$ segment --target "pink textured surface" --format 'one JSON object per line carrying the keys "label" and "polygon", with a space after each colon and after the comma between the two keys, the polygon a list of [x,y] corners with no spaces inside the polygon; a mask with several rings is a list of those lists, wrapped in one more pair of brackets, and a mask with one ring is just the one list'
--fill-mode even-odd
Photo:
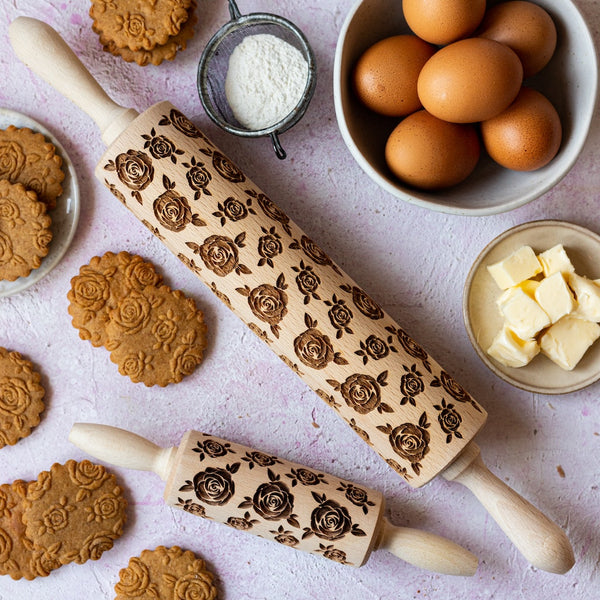
{"label": "pink textured surface", "polygon": [[[35,598],[112,598],[120,567],[145,548],[176,544],[202,555],[217,575],[221,599],[330,598],[538,599],[561,596],[579,600],[599,597],[600,420],[596,386],[559,398],[522,392],[496,379],[480,362],[467,339],[461,316],[462,286],[471,263],[486,243],[512,225],[541,218],[564,219],[600,232],[600,213],[597,207],[599,130],[595,124],[584,152],[567,177],[547,195],[520,209],[499,216],[470,218],[438,214],[405,204],[380,191],[354,163],[339,134],[332,105],[332,67],[337,36],[351,1],[325,0],[317,3],[242,1],[241,12],[274,11],[294,21],[307,34],[318,60],[317,92],[303,120],[281,138],[289,159],[279,162],[266,139],[242,140],[219,131],[202,112],[195,86],[197,62],[207,40],[229,18],[225,1],[200,0],[197,35],[173,63],[141,68],[103,53],[91,28],[87,0],[3,0],[0,6],[0,106],[20,111],[44,124],[60,140],[75,165],[81,186],[82,216],[70,252],[50,275],[22,294],[0,300],[0,346],[18,350],[40,367],[47,392],[47,412],[30,437],[0,451],[0,480],[31,479],[54,462],[86,457],[66,440],[74,421],[102,422],[128,428],[164,446],[176,445],[187,428],[203,430],[381,490],[387,499],[386,515],[396,525],[426,529],[462,544],[480,557],[479,570],[473,578],[454,578],[420,571],[385,552],[375,552],[365,566],[356,570],[286,548],[163,505],[163,484],[154,474],[117,470],[131,506],[124,536],[100,561],[68,566],[32,583],[0,577],[0,600]],[[92,120],[26,69],[12,54],[7,35],[8,24],[19,14],[41,18],[57,29],[116,102],[141,110],[160,100],[169,100],[185,113],[487,408],[490,420],[477,439],[488,467],[565,528],[575,550],[577,565],[565,576],[547,574],[530,567],[467,490],[438,478],[420,490],[410,489],[337,416],[96,181],[92,171],[104,148]],[[119,375],[107,352],[79,339],[66,310],[70,278],[93,256],[110,250],[135,252],[155,262],[169,284],[194,297],[205,313],[211,336],[207,359],[191,378],[165,389],[147,389]],[[600,11],[592,0],[578,2],[598,42]]]}

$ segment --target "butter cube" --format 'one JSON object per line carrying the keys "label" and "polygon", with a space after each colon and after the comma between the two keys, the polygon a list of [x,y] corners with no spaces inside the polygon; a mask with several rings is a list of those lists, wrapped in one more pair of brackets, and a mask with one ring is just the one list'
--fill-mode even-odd
{"label": "butter cube", "polygon": [[531,246],[523,246],[504,259],[491,265],[487,266],[487,270],[501,289],[507,289],[535,276],[542,271],[542,267]]}
{"label": "butter cube", "polygon": [[[575,309],[576,305],[575,299],[566,281],[562,272],[558,271],[548,277],[543,279],[535,291],[534,298],[550,318],[551,322],[554,323],[570,313]],[[598,290],[600,293],[600,286]]]}
{"label": "butter cube", "polygon": [[503,294],[499,300],[499,308],[501,313],[504,317],[508,326],[522,339],[531,339],[545,327],[551,324],[550,318],[534,299],[532,298],[519,287],[515,286]]}
{"label": "butter cube", "polygon": [[503,365],[511,367],[522,367],[528,364],[540,351],[539,346],[535,340],[522,340],[508,327],[504,326],[500,332],[495,337],[487,351],[487,353]]}
{"label": "butter cube", "polygon": [[538,255],[539,261],[542,267],[544,276],[547,277],[557,272],[568,273],[573,273],[575,270],[562,244],[559,244]]}
{"label": "butter cube", "polygon": [[574,273],[568,274],[568,281],[569,285],[575,294],[577,301],[577,307],[573,312],[573,316],[583,319],[595,322],[600,322],[600,287],[593,281]]}
{"label": "butter cube", "polygon": [[562,368],[569,371],[575,367],[588,349],[600,336],[600,328],[598,324],[568,315],[564,317],[548,329],[541,338],[540,343],[541,352]]}

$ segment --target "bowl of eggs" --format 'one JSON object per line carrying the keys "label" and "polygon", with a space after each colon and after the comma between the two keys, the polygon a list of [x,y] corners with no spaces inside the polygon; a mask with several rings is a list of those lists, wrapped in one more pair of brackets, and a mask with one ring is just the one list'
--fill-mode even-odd
{"label": "bowl of eggs", "polygon": [[344,142],[361,168],[383,189],[404,201],[440,212],[465,215],[490,215],[509,211],[536,199],[557,184],[570,170],[585,144],[596,104],[598,67],[593,39],[582,15],[570,0],[500,0],[361,0],[351,9],[340,31],[334,62],[334,101],[337,120]]}

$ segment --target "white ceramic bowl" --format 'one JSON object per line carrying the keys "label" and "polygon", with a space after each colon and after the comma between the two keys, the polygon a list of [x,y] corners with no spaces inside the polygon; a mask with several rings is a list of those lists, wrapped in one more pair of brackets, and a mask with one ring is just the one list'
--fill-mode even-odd
{"label": "white ceramic bowl", "polygon": [[487,266],[505,258],[523,245],[530,245],[536,254],[562,243],[578,274],[593,279],[600,278],[600,235],[578,225],[564,221],[544,220],[521,224],[506,231],[490,242],[482,251],[474,263],[466,279],[463,297],[463,315],[467,332],[475,351],[488,368],[502,379],[521,389],[541,394],[565,394],[584,388],[600,379],[600,340],[595,342],[572,371],[565,371],[540,353],[528,365],[518,368],[506,367],[488,355],[486,351],[502,326],[503,322],[496,303],[501,291],[487,270]]}
{"label": "white ceramic bowl", "polygon": [[549,64],[537,75],[524,81],[526,85],[540,91],[550,99],[560,115],[563,128],[563,141],[558,154],[548,165],[534,172],[518,172],[505,169],[494,163],[484,152],[476,169],[464,182],[447,190],[432,192],[417,190],[401,183],[395,178],[385,163],[384,152],[386,139],[399,120],[381,116],[370,111],[357,100],[351,88],[351,74],[356,61],[369,46],[386,37],[410,32],[402,13],[401,0],[360,0],[350,11],[341,29],[336,50],[334,68],[334,100],[337,119],[343,138],[352,155],[365,172],[386,191],[405,201],[440,212],[467,215],[485,215],[501,213],[521,206],[545,193],[563,178],[577,159],[586,139],[596,103],[598,68],[593,40],[583,17],[571,0],[533,0],[549,12],[557,28],[558,39],[556,51]]}

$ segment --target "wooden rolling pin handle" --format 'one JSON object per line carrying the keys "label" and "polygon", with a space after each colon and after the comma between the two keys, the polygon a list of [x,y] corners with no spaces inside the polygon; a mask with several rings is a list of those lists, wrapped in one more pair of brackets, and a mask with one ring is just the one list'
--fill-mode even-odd
{"label": "wooden rolling pin handle", "polygon": [[9,38],[16,55],[27,67],[51,85],[58,91],[77,105],[95,121],[101,132],[103,141],[109,146],[138,114],[135,110],[123,107],[113,101],[92,76],[69,47],[53,28],[41,21],[34,18],[21,16],[15,19],[9,27]]}
{"label": "wooden rolling pin handle", "polygon": [[571,569],[575,561],[572,547],[563,530],[510,487],[489,471],[480,455],[480,448],[472,441],[453,463],[442,472],[443,478],[461,483],[473,493],[512,542],[532,565],[545,571],[562,574]]}
{"label": "wooden rolling pin handle", "polygon": [[[152,471],[158,474],[164,481],[168,479],[175,465],[177,448],[161,448],[143,437],[122,429],[105,425],[86,423],[74,423],[69,436],[69,441],[92,456],[110,464],[130,469]],[[444,574],[462,576],[472,576],[476,571],[478,564],[477,557],[464,548],[443,537],[416,529],[393,526],[384,518],[373,548],[386,550],[412,565],[431,571]]]}

